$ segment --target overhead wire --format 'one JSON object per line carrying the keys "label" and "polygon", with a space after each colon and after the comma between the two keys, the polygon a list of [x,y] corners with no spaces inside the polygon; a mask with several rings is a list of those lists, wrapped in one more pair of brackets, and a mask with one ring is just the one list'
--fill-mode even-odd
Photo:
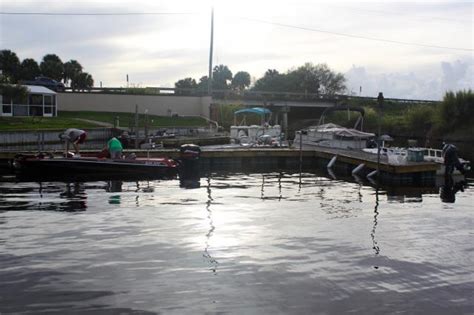
{"label": "overhead wire", "polygon": [[[429,44],[409,42],[362,35],[331,31],[317,28],[313,28],[282,23],[262,20],[253,18],[241,17],[236,16],[234,18],[281,27],[328,34],[339,36],[389,43],[410,46],[414,46],[430,48],[464,51],[474,51],[472,48],[453,47]],[[5,12],[1,11],[0,15],[27,15],[50,16],[116,16],[161,15],[191,15],[196,13],[190,12],[116,12],[112,13],[108,12],[100,13],[79,13],[57,12]]]}
{"label": "overhead wire", "polygon": [[259,23],[272,25],[286,28],[297,29],[307,31],[323,33],[346,37],[355,38],[388,43],[405,45],[410,46],[415,46],[431,48],[442,49],[454,50],[465,51],[474,51],[474,49],[470,48],[465,48],[444,46],[427,44],[410,42],[401,41],[360,35],[331,31],[326,30],[293,25],[281,23],[262,20],[251,18],[241,17],[237,17],[237,18],[250,21]]}
{"label": "overhead wire", "polygon": [[191,12],[126,12],[104,13],[78,13],[56,12],[0,12],[0,15],[26,15],[49,16],[121,16],[144,15],[187,15],[194,14]]}

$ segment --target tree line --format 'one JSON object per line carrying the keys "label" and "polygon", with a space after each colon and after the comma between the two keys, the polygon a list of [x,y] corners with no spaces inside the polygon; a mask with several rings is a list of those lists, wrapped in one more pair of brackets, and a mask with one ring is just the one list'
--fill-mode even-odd
{"label": "tree line", "polygon": [[17,84],[23,81],[32,80],[39,76],[43,76],[48,77],[69,86],[74,89],[85,89],[92,88],[94,84],[92,75],[83,71],[82,65],[76,60],[70,60],[64,63],[56,54],[48,54],[43,57],[40,63],[31,58],[24,58],[21,62],[16,53],[10,50],[0,50],[0,68],[3,72],[2,74],[4,83]]}
{"label": "tree line", "polygon": [[[251,85],[251,77],[249,73],[244,71],[239,71],[234,75],[227,65],[218,65],[213,68],[212,81],[212,86],[214,90],[233,90],[239,92],[246,90],[277,92],[288,92],[332,95],[344,92],[346,88],[345,84],[346,80],[343,74],[332,71],[326,64],[320,64],[306,63],[301,66],[282,73],[274,69],[269,69],[265,72],[264,76],[258,79]],[[175,88],[184,90],[177,92],[180,94],[188,94],[187,89],[196,89],[202,91],[207,91],[208,87],[208,76],[203,76],[197,81],[190,77],[185,78],[180,80],[175,83]]]}

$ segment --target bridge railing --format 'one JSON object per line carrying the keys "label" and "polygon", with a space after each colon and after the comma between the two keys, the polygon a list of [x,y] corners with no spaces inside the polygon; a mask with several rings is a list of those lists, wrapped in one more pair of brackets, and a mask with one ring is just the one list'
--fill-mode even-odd
{"label": "bridge railing", "polygon": [[[259,91],[247,90],[243,91],[229,90],[218,90],[216,89],[212,91],[212,97],[216,99],[249,100],[256,100],[264,102],[270,102],[274,100],[283,101],[342,101],[354,99],[366,101],[376,101],[377,97],[355,96],[351,95],[335,94],[306,93],[288,92],[264,91]],[[118,94],[137,95],[194,96],[208,96],[207,90],[200,89],[186,88],[147,87],[108,87],[104,88],[96,87],[92,88],[83,90],[74,90],[70,88],[66,88],[65,92],[86,93]],[[392,98],[385,98],[385,101],[391,101],[401,103],[435,103],[440,102],[435,100],[403,99]]]}

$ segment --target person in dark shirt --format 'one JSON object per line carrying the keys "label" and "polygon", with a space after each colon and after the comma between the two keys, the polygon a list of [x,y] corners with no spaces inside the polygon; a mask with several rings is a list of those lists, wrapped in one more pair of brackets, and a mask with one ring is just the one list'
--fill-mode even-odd
{"label": "person in dark shirt", "polygon": [[451,175],[454,171],[455,168],[459,170],[464,176],[465,172],[463,165],[460,162],[458,155],[457,147],[455,146],[456,145],[443,143],[442,153],[443,159],[444,157],[445,173],[447,175]]}

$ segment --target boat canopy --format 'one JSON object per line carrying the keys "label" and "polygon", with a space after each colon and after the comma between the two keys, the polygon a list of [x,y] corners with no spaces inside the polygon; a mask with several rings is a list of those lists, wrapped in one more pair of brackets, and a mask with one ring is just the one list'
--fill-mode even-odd
{"label": "boat canopy", "polygon": [[329,124],[320,125],[315,127],[315,131],[316,130],[321,133],[330,133],[340,138],[351,138],[366,139],[370,139],[374,137],[376,135],[373,133],[369,133],[360,131],[355,129],[347,128],[331,123],[327,123]]}
{"label": "boat canopy", "polygon": [[240,114],[251,113],[261,115],[271,114],[271,111],[265,108],[259,107],[253,107],[255,108],[250,108],[239,110],[234,113],[234,115]]}

